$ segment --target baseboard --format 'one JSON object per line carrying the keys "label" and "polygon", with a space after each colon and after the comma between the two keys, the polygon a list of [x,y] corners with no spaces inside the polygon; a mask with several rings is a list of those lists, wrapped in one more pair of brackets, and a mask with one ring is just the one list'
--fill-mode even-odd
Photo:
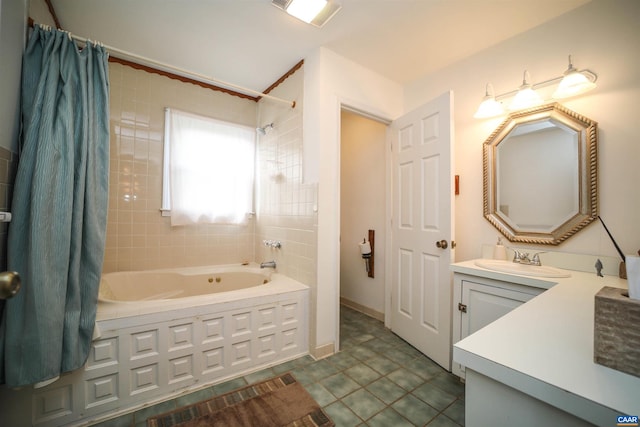
{"label": "baseboard", "polygon": [[352,301],[344,297],[340,297],[340,302],[341,304],[360,312],[368,316],[380,321],[384,322],[385,319],[384,314],[375,310],[365,306]]}
{"label": "baseboard", "polygon": [[335,354],[335,344],[333,343],[329,343],[318,347],[312,350],[312,357],[317,360],[325,358]]}

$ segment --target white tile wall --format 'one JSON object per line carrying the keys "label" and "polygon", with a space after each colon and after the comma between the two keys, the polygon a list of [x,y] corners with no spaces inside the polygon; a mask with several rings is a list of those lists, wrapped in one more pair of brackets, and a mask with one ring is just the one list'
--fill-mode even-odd
{"label": "white tile wall", "polygon": [[[286,99],[296,99],[297,105],[295,109],[268,101],[261,101],[259,108],[260,126],[273,122],[275,127],[264,136],[258,136],[258,167],[256,245],[256,261],[276,260],[279,271],[314,288],[316,283],[317,245],[317,216],[315,209],[317,202],[317,184],[306,184],[302,182],[302,108],[303,69],[289,77],[271,94]],[[281,241],[282,246],[279,250],[262,245],[263,240]],[[312,308],[315,294],[312,290]]]}
{"label": "white tile wall", "polygon": [[[267,101],[255,102],[110,62],[110,106],[111,146],[110,185],[107,238],[104,272],[254,261],[277,260],[278,271],[311,286],[316,282],[317,217],[314,207],[317,202],[317,184],[302,184],[302,101],[303,73],[302,68],[285,80],[272,94],[298,99],[296,109]],[[160,215],[162,185],[161,177],[164,110],[167,106],[255,127],[256,117],[260,117],[260,126],[274,121],[274,129],[265,137],[259,138],[256,198],[256,218],[246,226],[206,225],[171,227],[168,218]],[[282,248],[278,250],[264,247],[261,243],[266,239],[282,241]]]}

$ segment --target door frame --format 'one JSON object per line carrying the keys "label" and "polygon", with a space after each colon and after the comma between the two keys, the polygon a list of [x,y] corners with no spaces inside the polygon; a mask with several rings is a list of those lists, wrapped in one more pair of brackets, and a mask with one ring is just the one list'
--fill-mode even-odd
{"label": "door frame", "polygon": [[[339,167],[342,161],[341,154],[342,143],[341,136],[342,125],[341,116],[342,109],[384,124],[386,128],[384,161],[385,165],[385,254],[384,263],[385,267],[384,286],[384,323],[386,327],[390,327],[390,316],[391,274],[390,270],[391,264],[390,252],[391,246],[391,232],[390,227],[392,210],[389,202],[391,195],[391,179],[390,175],[392,163],[391,152],[390,125],[393,120],[375,108],[350,99],[339,97],[337,101],[337,109],[338,133],[337,138],[339,142],[337,153]],[[340,351],[340,244],[339,240],[334,260],[337,266],[337,284],[336,300],[337,308],[336,313],[335,352]],[[340,174],[340,168],[338,168],[338,206],[336,215],[338,219],[338,230],[341,231],[341,186],[342,178]]]}
{"label": "door frame", "polygon": [[[340,116],[343,109],[386,124],[385,159],[385,201],[385,254],[384,263],[385,267],[384,286],[384,323],[385,327],[391,329],[391,314],[392,304],[391,297],[393,292],[392,285],[392,215],[393,209],[391,202],[393,181],[392,172],[392,134],[391,123],[396,119],[391,119],[383,112],[371,106],[344,97],[336,96],[337,134],[338,145],[337,150],[338,166],[341,165],[341,133],[342,125]],[[334,256],[334,262],[337,267],[337,286],[335,298],[336,308],[335,335],[336,339],[334,349],[336,353],[340,350],[340,244],[338,235],[337,250]],[[338,193],[337,197],[338,203],[336,216],[337,216],[338,231],[341,231],[341,220],[340,216],[341,204],[341,181],[340,168],[338,167]],[[452,162],[455,157],[455,145],[451,150]],[[456,203],[453,194],[452,197],[452,207]],[[455,222],[450,227],[455,231]],[[452,215],[452,222],[456,217]],[[455,170],[451,170],[452,176]],[[454,240],[453,234],[450,240]]]}

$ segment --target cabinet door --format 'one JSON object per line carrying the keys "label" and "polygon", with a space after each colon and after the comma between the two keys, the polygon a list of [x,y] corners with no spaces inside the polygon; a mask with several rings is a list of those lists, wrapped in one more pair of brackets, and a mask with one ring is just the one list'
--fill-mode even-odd
{"label": "cabinet door", "polygon": [[467,281],[462,281],[462,304],[466,306],[466,313],[462,312],[461,333],[462,339],[496,320],[530,299],[537,295],[536,293],[528,293]]}
{"label": "cabinet door", "polygon": [[[529,288],[516,290],[498,286],[493,286],[466,280],[461,280],[461,303],[459,307],[460,323],[460,339],[464,338],[496,320],[543,291],[543,289]],[[464,377],[464,367],[454,362],[453,373]]]}

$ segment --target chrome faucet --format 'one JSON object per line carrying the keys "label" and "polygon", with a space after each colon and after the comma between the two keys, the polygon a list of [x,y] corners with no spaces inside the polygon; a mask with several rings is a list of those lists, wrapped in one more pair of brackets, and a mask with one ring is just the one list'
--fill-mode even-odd
{"label": "chrome faucet", "polygon": [[531,265],[540,266],[542,265],[539,256],[542,253],[546,253],[544,252],[537,252],[539,253],[535,253],[531,261]]}
{"label": "chrome faucet", "polygon": [[542,265],[539,255],[546,252],[539,252],[534,254],[532,258],[529,258],[529,253],[520,252],[516,249],[511,248],[514,252],[513,262],[527,265],[540,266]]}
{"label": "chrome faucet", "polygon": [[274,261],[269,261],[267,262],[263,262],[260,264],[260,268],[271,268],[275,269],[276,267],[276,262]]}
{"label": "chrome faucet", "polygon": [[530,264],[529,253],[520,252],[519,250],[513,248],[514,254],[513,262],[515,263]]}

